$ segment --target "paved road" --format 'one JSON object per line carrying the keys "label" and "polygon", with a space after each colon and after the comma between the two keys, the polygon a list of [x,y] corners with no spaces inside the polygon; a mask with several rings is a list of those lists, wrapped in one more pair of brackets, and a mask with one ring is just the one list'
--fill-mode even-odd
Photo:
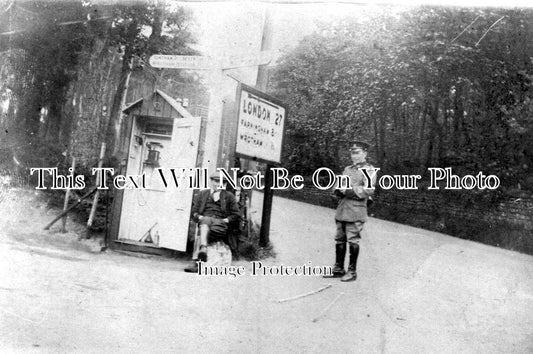
{"label": "paved road", "polygon": [[[454,353],[533,353],[533,257],[461,240],[436,233],[375,219],[367,224],[363,241],[357,282],[347,284],[315,277],[250,276],[250,263],[237,262],[247,268],[248,275],[237,277],[210,277],[187,274],[181,271],[187,262],[152,257],[140,258],[114,253],[92,253],[68,241],[69,236],[38,232],[32,225],[44,225],[49,216],[42,208],[32,205],[21,209],[12,208],[18,217],[4,220],[0,240],[0,345],[2,352],[138,352],[303,353],[335,352],[340,353],[426,353],[431,352]],[[333,259],[333,210],[275,197],[271,238],[277,252],[276,259],[263,262],[265,266],[314,264],[329,265]],[[281,303],[275,301],[315,291],[329,284],[333,285],[321,292],[295,300]],[[24,222],[24,212],[30,212],[31,220]]]}

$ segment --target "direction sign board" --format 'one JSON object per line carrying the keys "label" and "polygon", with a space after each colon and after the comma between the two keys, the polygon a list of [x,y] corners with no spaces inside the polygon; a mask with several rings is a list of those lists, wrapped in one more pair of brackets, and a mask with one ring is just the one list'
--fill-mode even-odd
{"label": "direction sign board", "polygon": [[207,70],[215,68],[217,65],[215,61],[209,57],[199,56],[173,55],[152,55],[149,60],[149,62],[152,67],[161,68],[187,69],[192,70]]}
{"label": "direction sign board", "polygon": [[287,110],[284,104],[275,98],[255,89],[240,83],[238,90],[237,134],[235,155],[242,157],[252,159],[262,162],[277,164],[281,163],[281,156],[284,132]]}
{"label": "direction sign board", "polygon": [[243,54],[228,56],[221,59],[220,67],[224,70],[235,68],[250,66],[267,65],[272,59],[272,52],[268,51],[263,51],[256,54]]}
{"label": "direction sign board", "polygon": [[200,70],[220,69],[225,70],[229,69],[249,66],[266,65],[272,60],[272,53],[268,51],[264,51],[256,54],[242,54],[223,57],[219,60],[216,60],[210,57],[200,56],[174,55],[152,55],[149,60],[150,66],[157,68],[170,68],[177,69]]}

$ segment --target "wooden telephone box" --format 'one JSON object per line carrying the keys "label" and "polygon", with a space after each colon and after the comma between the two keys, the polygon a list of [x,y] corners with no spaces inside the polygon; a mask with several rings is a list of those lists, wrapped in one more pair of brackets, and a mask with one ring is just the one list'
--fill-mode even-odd
{"label": "wooden telephone box", "polygon": [[[201,118],[193,116],[175,100],[160,90],[156,90],[151,96],[136,101],[122,111],[127,115],[122,125],[119,156],[122,157],[121,174],[131,176],[143,176],[146,188],[137,188],[118,190],[114,201],[112,221],[110,229],[110,247],[152,253],[165,253],[164,250],[186,251],[193,194],[193,188],[176,188],[169,170],[174,168],[177,173],[184,168],[188,170],[196,168],[200,133]],[[167,175],[167,187],[163,184],[158,168]]]}

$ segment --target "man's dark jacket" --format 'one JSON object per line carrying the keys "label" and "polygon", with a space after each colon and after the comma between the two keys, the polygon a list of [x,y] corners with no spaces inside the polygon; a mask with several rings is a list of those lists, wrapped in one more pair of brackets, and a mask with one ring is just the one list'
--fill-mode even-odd
{"label": "man's dark jacket", "polygon": [[[240,218],[240,211],[238,203],[234,195],[226,190],[220,190],[220,202],[221,208],[226,218],[228,218],[230,224],[239,220]],[[210,188],[199,192],[196,196],[193,202],[192,213],[193,218],[195,222],[198,222],[198,216],[203,215],[207,201],[211,192]]]}
{"label": "man's dark jacket", "polygon": [[[240,209],[237,200],[233,194],[225,190],[221,190],[220,195],[220,203],[222,211],[229,221],[228,226],[228,232],[226,241],[232,250],[233,251],[237,250],[239,238],[239,233]],[[199,215],[203,215],[207,201],[211,192],[210,188],[199,192],[193,201],[192,214],[193,219],[197,224]]]}

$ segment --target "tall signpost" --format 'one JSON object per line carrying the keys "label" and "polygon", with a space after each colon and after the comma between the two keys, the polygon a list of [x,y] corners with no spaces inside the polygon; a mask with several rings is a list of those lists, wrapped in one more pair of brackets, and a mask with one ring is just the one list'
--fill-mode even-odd
{"label": "tall signpost", "polygon": [[[259,246],[267,246],[269,243],[269,235],[273,195],[273,190],[271,190],[272,181],[271,177],[272,177],[271,165],[267,163],[265,174],[265,185],[261,226]],[[272,28],[272,23],[270,15],[270,7],[268,4],[266,8],[262,34],[261,51],[266,51],[271,50],[273,33]],[[268,71],[265,65],[259,65],[258,70],[256,84],[259,90],[266,91],[268,83]],[[280,155],[281,153],[281,144],[280,146]]]}
{"label": "tall signpost", "polygon": [[260,246],[266,246],[269,242],[269,231],[271,210],[273,195],[271,173],[271,166],[280,164],[287,111],[286,106],[279,100],[244,84],[240,84],[238,91],[237,137],[235,151],[236,156],[268,164],[265,173],[265,184],[261,225],[260,240]]}
{"label": "tall signpost", "polygon": [[235,155],[266,163],[264,198],[261,223],[260,240],[260,246],[268,246],[273,193],[271,189],[272,182],[271,167],[280,163],[286,114],[286,107],[278,100],[262,92],[267,90],[268,76],[266,66],[271,60],[272,31],[269,10],[268,6],[265,15],[261,46],[261,52],[255,55],[247,55],[227,57],[219,60],[202,56],[160,55],[153,55],[149,60],[151,67],[162,68],[192,70],[210,70],[210,103],[205,138],[209,143],[204,154],[202,166],[215,170],[217,161],[217,152],[215,147],[219,146],[220,133],[222,118],[222,86],[224,71],[241,67],[258,66],[258,71],[256,83],[257,90],[243,84],[239,84],[238,115],[238,128]]}

